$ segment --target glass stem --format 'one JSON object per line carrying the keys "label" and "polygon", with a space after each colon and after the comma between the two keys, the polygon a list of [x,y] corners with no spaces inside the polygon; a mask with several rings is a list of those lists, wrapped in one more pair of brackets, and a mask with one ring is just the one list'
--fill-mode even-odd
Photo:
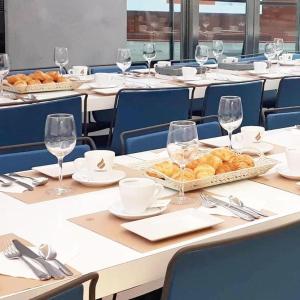
{"label": "glass stem", "polygon": [[60,168],[59,173],[59,189],[62,189],[62,183],[63,177],[62,168],[63,162],[63,158],[59,157],[58,160],[59,170]]}
{"label": "glass stem", "polygon": [[148,77],[150,77],[151,64],[151,60],[149,61],[148,62]]}
{"label": "glass stem", "polygon": [[230,131],[228,132],[229,142],[230,140],[229,148],[232,150],[233,149],[232,144],[232,131]]}
{"label": "glass stem", "polygon": [[60,65],[60,75],[63,75],[63,67],[64,66]]}
{"label": "glass stem", "polygon": [[179,198],[183,200],[184,196],[184,171],[185,167],[184,165],[180,165],[180,183]]}
{"label": "glass stem", "polygon": [[3,78],[4,77],[0,76],[0,95],[2,98],[3,94]]}

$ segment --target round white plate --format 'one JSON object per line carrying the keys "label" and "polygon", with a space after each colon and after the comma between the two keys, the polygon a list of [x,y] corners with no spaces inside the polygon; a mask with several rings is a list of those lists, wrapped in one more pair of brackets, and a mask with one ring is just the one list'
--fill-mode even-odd
{"label": "round white plate", "polygon": [[288,61],[284,62],[280,61],[279,64],[282,66],[295,66],[296,64],[296,62],[294,61]]}
{"label": "round white plate", "polygon": [[166,210],[168,206],[157,208],[149,208],[143,212],[141,213],[129,213],[125,211],[121,203],[120,202],[116,202],[109,208],[109,212],[114,215],[120,218],[128,220],[136,220],[154,216],[156,216],[162,213]]}
{"label": "round white plate", "polygon": [[92,89],[103,89],[114,88],[119,86],[119,83],[115,83],[103,84],[95,83],[91,83],[89,84]]}
{"label": "round white plate", "polygon": [[77,172],[72,175],[72,179],[77,182],[81,183],[83,185],[90,187],[98,187],[110,185],[118,182],[122,179],[126,177],[126,176],[125,172],[117,170],[110,170],[112,171],[102,172],[93,172],[92,176],[91,176],[86,172]]}
{"label": "round white plate", "polygon": [[243,153],[253,155],[263,153],[261,154],[265,154],[273,150],[274,148],[275,147],[271,144],[263,142],[258,142],[260,143],[254,143],[251,145],[247,147],[238,149],[239,151],[240,149]]}
{"label": "round white plate", "polygon": [[75,81],[79,81],[83,83],[88,82],[90,82],[94,80],[94,75],[84,75],[78,76],[74,75],[70,75],[69,78],[70,80]]}
{"label": "round white plate", "polygon": [[203,66],[210,69],[214,69],[218,68],[218,64],[207,64]]}
{"label": "round white plate", "polygon": [[296,180],[300,180],[300,172],[297,174],[293,172],[292,172],[287,168],[289,167],[285,164],[280,164],[277,168],[278,173],[282,176],[289,179]]}

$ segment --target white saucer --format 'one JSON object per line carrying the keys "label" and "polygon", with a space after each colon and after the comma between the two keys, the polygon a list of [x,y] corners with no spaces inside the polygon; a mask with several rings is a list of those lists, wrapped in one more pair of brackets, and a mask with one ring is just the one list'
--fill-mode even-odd
{"label": "white saucer", "polygon": [[259,153],[265,154],[273,150],[274,148],[274,146],[272,144],[264,142],[260,142],[258,143],[254,143],[249,146],[239,149],[237,150],[241,150],[243,153],[252,155],[257,154],[261,154]]}
{"label": "white saucer", "polygon": [[89,84],[92,89],[103,89],[114,88],[119,86],[119,83],[113,83],[105,84],[95,83],[91,83]]}
{"label": "white saucer", "polygon": [[126,177],[126,176],[125,172],[117,170],[110,170],[112,171],[102,172],[93,172],[92,176],[89,175],[88,172],[77,172],[72,175],[72,179],[77,182],[81,183],[83,185],[90,187],[99,187],[104,186],[111,185],[118,182],[122,179]]}
{"label": "white saucer", "polygon": [[289,179],[296,180],[300,180],[300,172],[296,174],[296,173],[290,171],[287,166],[286,164],[280,164],[277,168],[278,173],[282,176]]}
{"label": "white saucer", "polygon": [[137,213],[129,213],[125,211],[121,203],[120,202],[116,202],[109,208],[109,212],[114,215],[120,218],[128,220],[136,220],[154,216],[156,216],[162,213],[166,210],[168,206],[156,208],[149,208],[144,211],[145,212]]}

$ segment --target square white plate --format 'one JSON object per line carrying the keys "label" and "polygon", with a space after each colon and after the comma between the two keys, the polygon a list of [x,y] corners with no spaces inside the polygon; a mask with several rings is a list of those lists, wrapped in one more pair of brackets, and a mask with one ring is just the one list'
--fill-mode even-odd
{"label": "square white plate", "polygon": [[[37,171],[49,177],[54,178],[58,178],[59,176],[59,169],[58,164],[54,164],[50,165],[47,165],[43,166],[33,167],[32,170]],[[69,177],[73,175],[74,172],[75,174],[75,167],[73,162],[67,162],[63,164],[62,172],[64,177]]]}
{"label": "square white plate", "polygon": [[199,140],[199,142],[205,145],[213,147],[228,147],[229,145],[229,139],[227,135],[226,136],[218,137],[214,138],[206,139]]}
{"label": "square white plate", "polygon": [[203,229],[214,226],[223,222],[223,220],[214,216],[209,215],[202,212],[194,208],[190,208],[175,212],[136,221],[125,223],[124,222],[121,226],[130,231],[148,240],[153,241],[158,241],[167,238]]}

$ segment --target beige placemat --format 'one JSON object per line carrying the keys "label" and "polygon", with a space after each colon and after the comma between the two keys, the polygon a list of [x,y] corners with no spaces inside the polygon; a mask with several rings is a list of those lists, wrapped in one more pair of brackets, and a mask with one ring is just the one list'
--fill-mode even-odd
{"label": "beige placemat", "polygon": [[[125,223],[129,221],[120,219],[114,216],[107,211],[104,211],[78,217],[68,220],[74,223],[89,230],[93,231],[98,234],[124,245],[141,253],[152,251],[160,248],[191,239],[200,237],[207,234],[230,228],[246,223],[248,222],[234,217],[221,217],[224,221],[223,223],[211,228],[163,240],[156,242],[151,242],[135,234],[128,231],[121,226],[122,223]],[[196,204],[190,205],[170,205],[166,213],[183,209],[200,206],[200,201],[197,201]],[[197,193],[193,193],[193,197],[197,197]]]}
{"label": "beige placemat", "polygon": [[296,185],[296,181],[284,178],[277,173],[273,173],[275,174],[266,175],[262,176],[252,179],[252,181],[259,183],[276,188],[285,191],[299,195],[300,195],[300,187]]}
{"label": "beige placemat", "polygon": [[[32,279],[20,278],[13,277],[0,274],[0,297],[12,294],[26,290],[42,286],[47,285],[52,282],[58,282],[52,279],[47,281],[41,281]],[[12,239],[18,239],[27,246],[33,246],[29,242],[25,240],[20,238],[13,234],[9,234],[5,235],[0,235],[0,251],[3,251],[8,244]],[[81,274],[74,269],[67,266],[74,272],[74,276],[67,278],[69,279],[77,277]]]}
{"label": "beige placemat", "polygon": [[[69,196],[74,196],[86,193],[103,190],[112,186],[99,187],[95,188],[96,187],[87,187],[80,184],[76,182],[70,178],[63,178],[63,186],[71,188],[71,191],[67,194],[60,196],[53,195],[48,193],[48,190],[55,189],[58,185],[58,180],[50,178],[47,184],[43,186],[36,187],[33,191],[26,191],[22,193],[6,193],[9,195],[16,199],[17,199],[27,204],[33,204],[66,197]],[[121,170],[125,172],[127,177],[141,177],[142,175],[141,171],[131,169],[120,165],[115,165],[114,169]],[[40,174],[34,171],[26,172],[27,175],[32,176],[40,176]]]}

